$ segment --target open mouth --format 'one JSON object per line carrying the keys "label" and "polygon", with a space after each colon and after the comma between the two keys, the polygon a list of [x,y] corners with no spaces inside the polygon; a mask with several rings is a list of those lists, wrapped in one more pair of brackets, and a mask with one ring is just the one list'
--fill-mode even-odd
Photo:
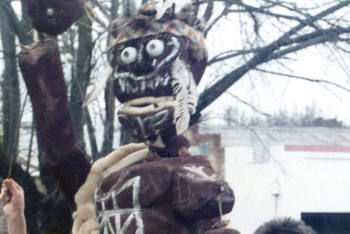
{"label": "open mouth", "polygon": [[129,76],[122,76],[118,75],[118,77],[114,83],[114,91],[119,101],[123,103],[135,99],[145,97],[156,97],[173,96],[173,90],[171,82],[170,75],[167,74],[163,76],[159,75],[154,77],[142,79],[134,79],[129,73]]}

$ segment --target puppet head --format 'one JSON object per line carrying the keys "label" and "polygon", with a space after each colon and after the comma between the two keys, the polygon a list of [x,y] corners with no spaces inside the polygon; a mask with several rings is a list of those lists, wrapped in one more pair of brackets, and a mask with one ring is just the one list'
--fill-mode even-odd
{"label": "puppet head", "polygon": [[53,0],[21,0],[22,4],[26,9],[31,19],[32,23],[35,29],[40,33],[44,33],[55,36],[62,33],[68,29],[84,12],[84,6],[88,0],[59,0],[61,1]]}
{"label": "puppet head", "polygon": [[161,17],[157,19],[157,10],[147,5],[140,9],[136,16],[126,19],[117,19],[112,26],[112,36],[109,47],[109,61],[114,70],[113,80],[114,84],[114,94],[123,105],[118,112],[119,121],[139,140],[153,144],[157,142],[164,143],[170,138],[187,130],[191,114],[195,112],[198,98],[196,87],[206,67],[207,55],[202,34],[198,31],[199,21],[192,16],[188,7],[183,9],[179,14],[175,14],[174,7],[168,8]]}

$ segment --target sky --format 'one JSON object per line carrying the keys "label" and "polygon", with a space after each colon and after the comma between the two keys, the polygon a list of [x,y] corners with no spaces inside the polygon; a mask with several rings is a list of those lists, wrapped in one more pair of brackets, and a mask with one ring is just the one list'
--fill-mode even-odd
{"label": "sky", "polygon": [[[350,125],[350,92],[336,87],[332,85],[326,85],[323,83],[315,83],[268,74],[252,71],[243,77],[229,89],[230,93],[251,104],[261,111],[272,115],[282,110],[290,114],[303,112],[307,106],[314,106],[317,114],[325,118],[336,118],[344,122],[345,124]],[[273,63],[259,67],[267,70],[295,75],[315,79],[327,80],[341,85],[348,89],[350,88],[349,69],[350,66],[348,57],[330,46],[316,46],[289,56],[288,59],[283,61],[283,66]],[[217,26],[212,33],[209,33],[206,42],[209,53],[209,59],[220,52],[229,50],[233,48],[238,49],[241,44],[239,36],[234,41],[235,35],[240,35],[240,29],[237,18],[229,16],[218,22]],[[221,109],[231,104],[249,116],[260,116],[248,106],[236,101],[229,94],[224,94],[205,111],[208,113]],[[208,84],[208,81],[219,74],[221,75],[235,68],[235,64],[233,60],[219,66],[208,67],[200,85],[198,90],[204,90]],[[278,37],[281,34],[268,25],[262,28],[263,33],[270,33],[271,39]],[[348,20],[350,16],[344,15]]]}

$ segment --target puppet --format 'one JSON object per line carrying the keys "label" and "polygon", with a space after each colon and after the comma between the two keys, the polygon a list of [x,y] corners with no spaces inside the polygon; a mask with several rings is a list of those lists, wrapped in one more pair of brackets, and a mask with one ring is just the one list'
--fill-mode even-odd
{"label": "puppet", "polygon": [[[46,148],[45,161],[58,181],[68,200],[72,202],[72,193],[76,192],[75,199],[77,209],[74,215],[73,233],[115,233],[119,234],[138,233],[235,233],[226,227],[221,220],[222,215],[231,211],[234,201],[234,195],[226,182],[218,179],[208,160],[203,156],[192,156],[180,150],[189,146],[187,141],[180,134],[188,128],[190,115],[196,111],[197,97],[196,87],[205,69],[207,56],[203,38],[199,30],[201,26],[200,21],[194,18],[189,7],[184,8],[180,13],[176,14],[174,5],[160,15],[152,4],[147,4],[134,16],[113,21],[111,32],[112,38],[110,42],[108,55],[114,84],[114,95],[123,104],[117,114],[122,125],[144,144],[130,144],[119,148],[104,158],[95,162],[88,174],[89,167],[80,152],[76,150],[69,113],[59,114],[60,110],[69,112],[64,87],[58,95],[49,82],[47,71],[40,66],[41,53],[47,42],[34,48],[28,48],[20,55],[20,64],[32,101],[37,123],[39,142],[42,147]],[[63,124],[65,130],[53,135],[48,119],[65,120]],[[70,186],[64,181],[68,179],[70,173],[79,179]],[[38,57],[35,69],[27,62],[34,56]],[[52,78],[62,85],[62,74]],[[60,71],[57,61],[51,61],[54,67]],[[49,110],[49,117],[42,114],[44,108]],[[68,141],[60,142],[59,137],[64,137]],[[41,79],[32,80],[35,75]]]}

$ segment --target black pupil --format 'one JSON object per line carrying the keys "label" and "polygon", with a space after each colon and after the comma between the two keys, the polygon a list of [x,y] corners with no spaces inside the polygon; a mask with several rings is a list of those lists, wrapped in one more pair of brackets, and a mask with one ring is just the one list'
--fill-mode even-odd
{"label": "black pupil", "polygon": [[130,54],[129,51],[125,51],[124,54],[125,57],[129,57]]}
{"label": "black pupil", "polygon": [[155,49],[156,47],[156,46],[153,42],[150,46],[151,49]]}

